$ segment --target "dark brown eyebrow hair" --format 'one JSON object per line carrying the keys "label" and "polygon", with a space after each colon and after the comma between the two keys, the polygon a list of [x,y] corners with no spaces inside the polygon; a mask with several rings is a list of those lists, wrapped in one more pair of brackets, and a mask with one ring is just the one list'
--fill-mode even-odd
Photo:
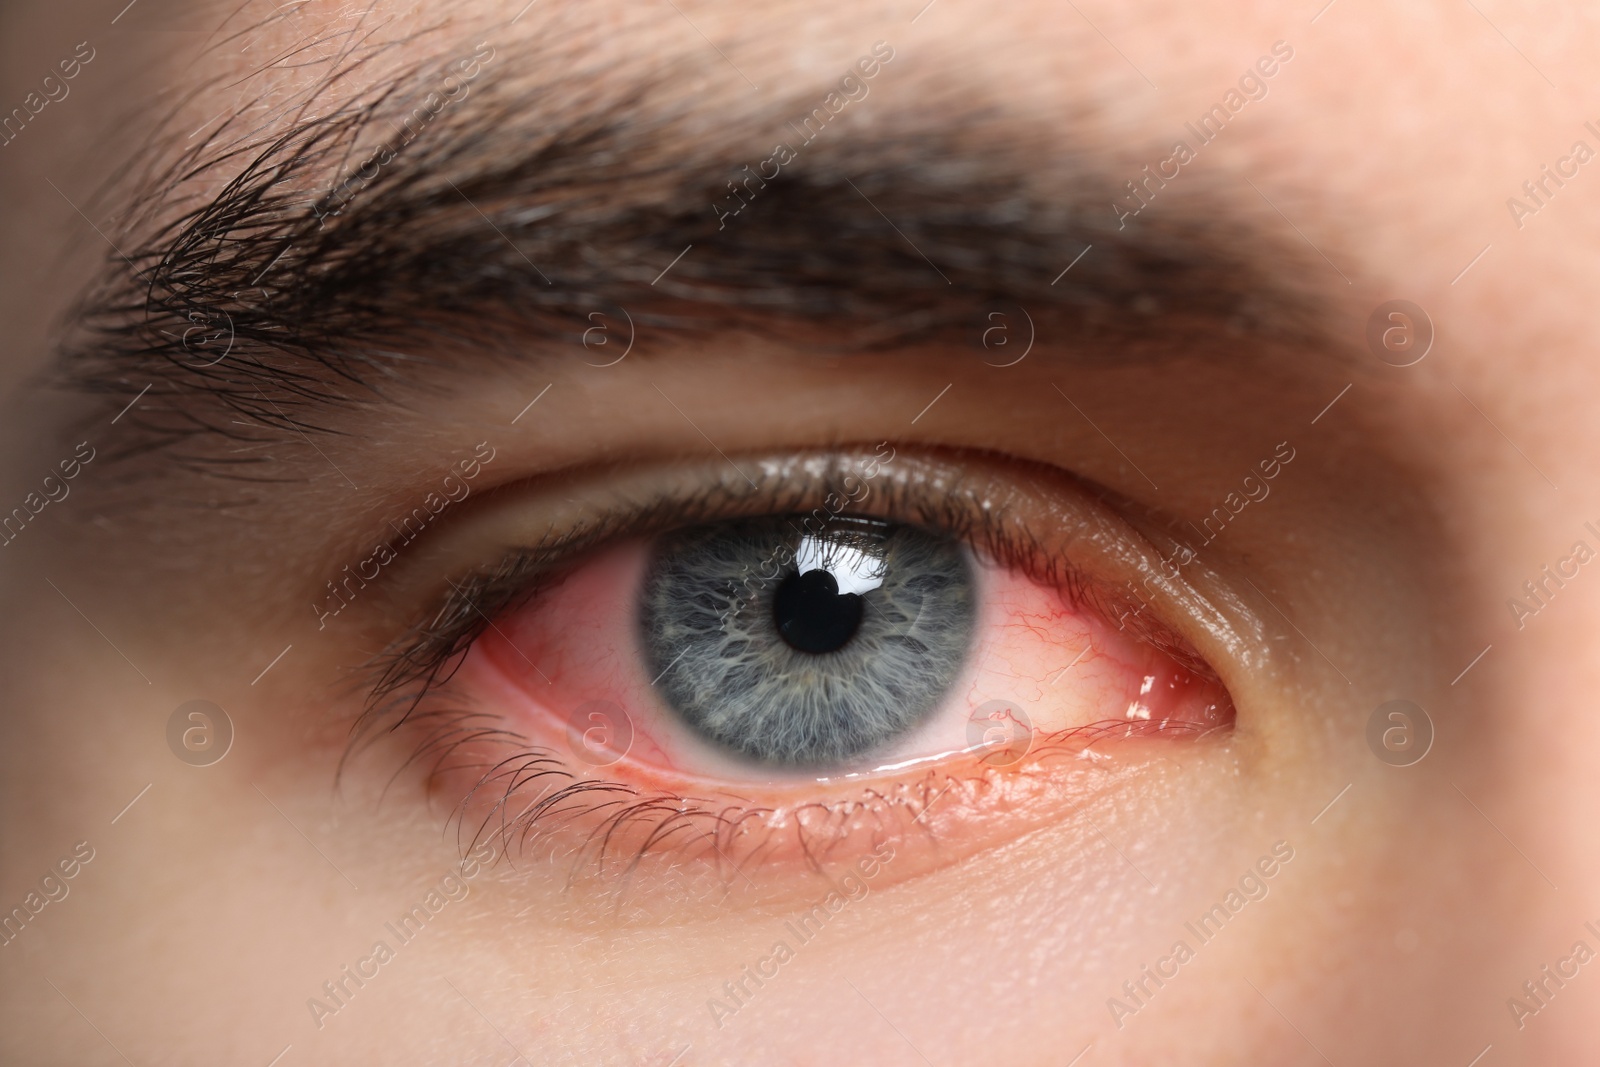
{"label": "dark brown eyebrow hair", "polygon": [[[1248,347],[1329,348],[1329,310],[1318,292],[1321,267],[1199,176],[1124,227],[1111,203],[1128,192],[1106,158],[1073,133],[1021,115],[977,86],[919,71],[904,57],[884,66],[864,97],[835,115],[821,104],[835,83],[753,108],[685,94],[704,79],[681,64],[612,77],[541,75],[538,46],[504,47],[485,62],[456,100],[440,107],[441,88],[462,83],[463,57],[483,54],[469,43],[447,58],[411,67],[350,102],[248,131],[236,116],[181,153],[160,138],[128,194],[124,233],[62,338],[60,381],[119,407],[135,397],[141,451],[239,433],[239,421],[338,432],[344,406],[365,404],[472,360],[524,360],[578,345],[593,313],[627,313],[646,346],[744,330],[824,352],[977,343],[991,311],[1026,308],[1043,349],[1116,364],[1206,353],[1229,360]],[[771,173],[778,143],[795,157]],[[191,191],[209,181],[221,191],[196,199]]]}

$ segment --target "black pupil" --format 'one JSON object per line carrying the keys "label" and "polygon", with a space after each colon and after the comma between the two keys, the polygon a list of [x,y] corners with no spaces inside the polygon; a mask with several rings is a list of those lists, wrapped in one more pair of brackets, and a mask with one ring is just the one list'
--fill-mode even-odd
{"label": "black pupil", "polygon": [[799,651],[814,654],[834,652],[843,647],[856,634],[863,617],[865,605],[861,596],[853,593],[840,594],[834,576],[825,569],[820,568],[787,577],[776,590],[773,607],[774,620],[781,635],[788,644]]}

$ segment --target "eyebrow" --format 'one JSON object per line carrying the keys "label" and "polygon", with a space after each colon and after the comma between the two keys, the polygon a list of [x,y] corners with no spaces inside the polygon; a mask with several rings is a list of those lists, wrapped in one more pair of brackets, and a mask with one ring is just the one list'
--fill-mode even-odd
{"label": "eyebrow", "polygon": [[[1042,347],[1106,365],[1156,365],[1177,355],[1238,359],[1243,339],[1279,349],[1336,348],[1314,262],[1203,177],[1127,226],[1112,203],[1128,194],[1111,155],[986,96],[981,85],[954,84],[914,97],[884,91],[892,66],[837,115],[822,104],[833,83],[764,107],[685,101],[682,68],[541,86],[500,73],[537,68],[537,55],[499,54],[448,107],[437,103],[459,61],[426,63],[388,81],[359,102],[259,133],[240,133],[234,118],[131,190],[129,217],[156,220],[120,247],[80,305],[57,361],[63,383],[120,405],[139,395],[140,451],[199,436],[237,437],[237,419],[338,433],[343,413],[439,368],[530,359],[580,343],[595,314],[626,314],[640,335],[684,341],[743,331],[826,352],[958,345],[977,350],[989,314],[1024,309]],[[189,205],[186,190],[225,176],[221,191]]]}

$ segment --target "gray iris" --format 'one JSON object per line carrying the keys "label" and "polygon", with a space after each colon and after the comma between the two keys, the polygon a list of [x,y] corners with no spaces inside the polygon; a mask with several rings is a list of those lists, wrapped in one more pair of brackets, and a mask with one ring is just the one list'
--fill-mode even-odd
{"label": "gray iris", "polygon": [[905,525],[838,517],[812,530],[799,517],[730,521],[681,531],[658,541],[644,585],[641,622],[644,657],[665,701],[702,737],[755,761],[778,766],[821,768],[839,766],[871,753],[921,723],[944,696],[962,668],[972,640],[976,612],[970,563],[960,543],[934,532]]}

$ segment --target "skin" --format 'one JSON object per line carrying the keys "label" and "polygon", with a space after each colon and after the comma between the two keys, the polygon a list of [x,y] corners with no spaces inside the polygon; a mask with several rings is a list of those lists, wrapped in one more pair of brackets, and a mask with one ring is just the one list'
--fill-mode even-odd
{"label": "skin", "polygon": [[[40,1064],[277,1062],[306,1063],[1092,1063],[1468,1064],[1581,1063],[1600,1001],[1592,964],[1520,1021],[1506,1004],[1582,941],[1600,950],[1600,869],[1586,832],[1600,789],[1592,770],[1600,587],[1585,567],[1534,615],[1518,620],[1506,601],[1593,533],[1600,371],[1587,318],[1600,264],[1600,212],[1586,167],[1519,228],[1505,203],[1600,116],[1586,73],[1598,30],[1576,14],[1343,2],[1315,9],[939,4],[922,13],[874,6],[684,7],[686,16],[544,0],[507,35],[576,32],[575,55],[600,66],[682,55],[708,70],[701,107],[711,116],[751,91],[731,65],[773,94],[814,92],[878,39],[894,41],[912,93],[957,69],[1038,122],[1063,123],[1130,177],[1278,39],[1296,55],[1194,165],[1240,216],[1277,230],[1344,347],[1225,362],[1177,352],[1163,370],[1068,363],[1041,349],[1006,369],[979,345],[823,359],[733,332],[711,347],[656,341],[616,368],[514,363],[366,409],[316,444],[280,433],[269,466],[284,482],[252,495],[155,459],[137,476],[98,458],[0,557],[7,604],[0,667],[9,689],[0,734],[0,906],[13,907],[81,840],[95,856],[0,956],[0,1059]],[[888,439],[910,456],[963,447],[1059,468],[1114,493],[1122,511],[1198,521],[1284,440],[1297,457],[1205,552],[1194,595],[1229,608],[1209,623],[1176,596],[1155,606],[1204,656],[1234,696],[1238,726],[1224,739],[1124,746],[1101,772],[1042,768],[1038,794],[1010,806],[946,809],[933,848],[904,837],[890,863],[730,1019],[706,1006],[830,886],[804,867],[746,867],[748,884],[686,859],[684,896],[669,898],[657,864],[621,909],[596,885],[567,886],[537,851],[495,861],[321,1027],[305,1004],[463,859],[449,789],[405,771],[406,737],[386,735],[339,770],[360,700],[340,686],[350,668],[424,610],[422,590],[472,553],[484,496],[336,628],[321,633],[304,605],[370,541],[373,516],[403,511],[485,438],[498,450],[481,483],[504,512],[542,514],[561,493],[550,473],[574,465],[702,464]],[[5,101],[29,91],[24,73],[89,36],[100,55],[5,155],[6,500],[20,499],[85,436],[110,448],[118,429],[79,397],[40,386],[54,325],[107,252],[79,205],[180,89],[229,72],[284,93],[309,76],[205,43],[228,12],[202,4],[133,11],[111,29],[104,9],[51,4],[7,14]],[[1251,902],[1132,1015],[1107,1005],[1280,842],[1293,850]],[[380,40],[403,40],[394,64],[502,29],[521,5],[472,2],[439,13],[379,2],[368,16]],[[1371,309],[1398,296],[1427,308],[1438,336],[1425,360],[1404,369],[1378,362],[1362,340]],[[165,736],[172,709],[199,697],[227,708],[236,740],[222,761],[199,769],[175,759]],[[1365,737],[1373,710],[1398,697],[1425,708],[1437,732],[1426,759],[1402,769],[1376,759]],[[312,3],[264,29],[262,55],[342,24],[337,5]],[[1184,177],[1147,211],[1185,211]],[[225,99],[183,103],[197,125]],[[1059,529],[1060,514],[1040,505],[1030,521]],[[535,417],[512,419],[548,383]]]}

